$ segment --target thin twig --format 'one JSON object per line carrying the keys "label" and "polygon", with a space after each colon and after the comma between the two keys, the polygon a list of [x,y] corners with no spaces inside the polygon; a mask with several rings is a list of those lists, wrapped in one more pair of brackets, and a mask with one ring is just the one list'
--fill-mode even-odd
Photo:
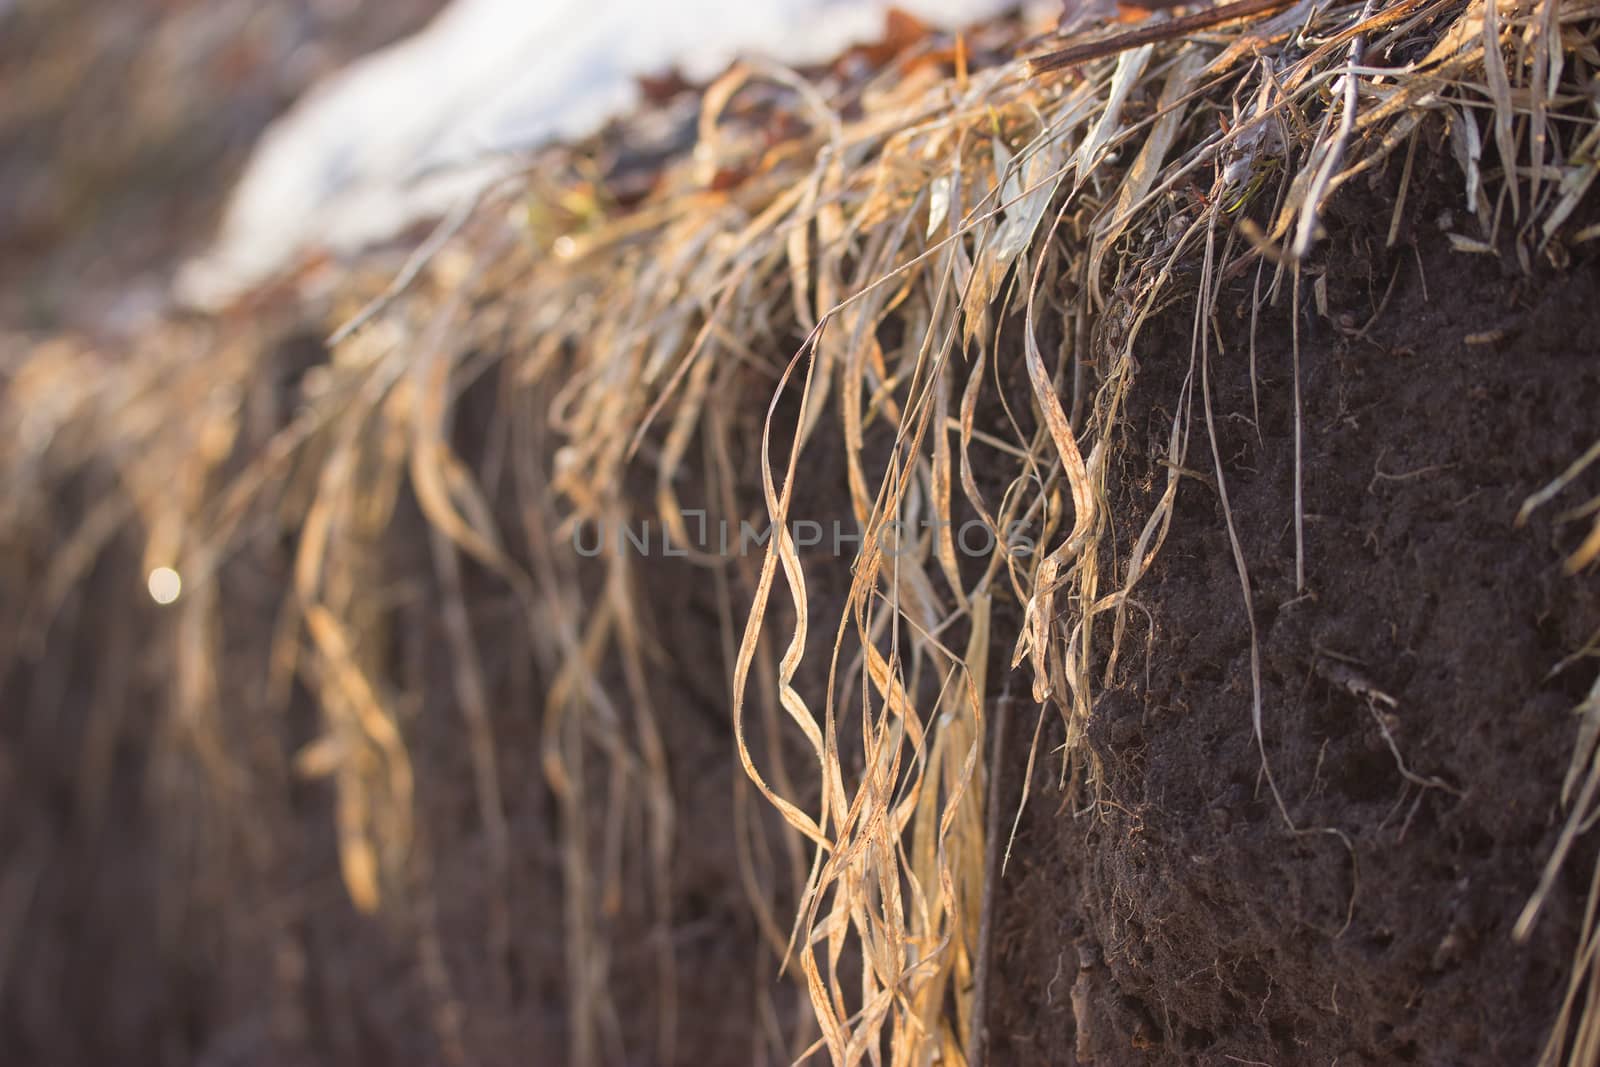
{"label": "thin twig", "polygon": [[405,292],[444,246],[459,232],[485,197],[485,191],[461,199],[435,227],[426,240],[414,250],[390,285],[379,295],[365,305],[356,315],[333,332],[325,343],[330,348],[336,347],[360,330]]}
{"label": "thin twig", "polygon": [[1237,0],[1166,21],[1147,23],[1127,32],[1037,56],[1029,60],[1030,73],[1036,75],[1059,70],[1092,60],[1120,53],[1146,44],[1168,40],[1237,19],[1274,12],[1292,5],[1295,0]]}

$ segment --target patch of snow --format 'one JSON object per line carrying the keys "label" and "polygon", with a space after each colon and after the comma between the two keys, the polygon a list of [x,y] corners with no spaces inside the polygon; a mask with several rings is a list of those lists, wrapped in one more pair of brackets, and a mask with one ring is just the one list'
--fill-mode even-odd
{"label": "patch of snow", "polygon": [[456,0],[424,30],[347,68],[316,88],[264,134],[231,197],[214,247],[181,271],[175,289],[179,301],[198,308],[219,308],[320,250],[343,255],[392,237],[411,224],[437,216],[507,171],[506,149],[583,136],[638,103],[637,77],[677,67],[693,80],[710,80],[738,56],[759,55],[796,65],[826,61],[849,46],[880,38],[888,9],[896,7],[937,25],[952,29],[1016,6],[1015,0]]}

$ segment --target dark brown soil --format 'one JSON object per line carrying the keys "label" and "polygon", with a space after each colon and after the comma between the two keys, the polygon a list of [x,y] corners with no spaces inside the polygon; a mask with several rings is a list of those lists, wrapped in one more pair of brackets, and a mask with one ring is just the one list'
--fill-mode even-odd
{"label": "dark brown soil", "polygon": [[[1578,530],[1552,528],[1546,515],[1515,529],[1518,507],[1592,442],[1600,400],[1600,281],[1591,264],[1524,279],[1491,257],[1452,255],[1429,212],[1418,211],[1410,243],[1388,255],[1359,212],[1340,219],[1329,243],[1329,317],[1301,317],[1305,590],[1295,589],[1293,364],[1288,305],[1263,311],[1256,346],[1260,425],[1252,424],[1248,276],[1220,308],[1226,347],[1209,366],[1217,439],[1233,520],[1249,570],[1260,655],[1265,756],[1296,834],[1275,805],[1252,731],[1251,638],[1197,395],[1195,432],[1169,544],[1140,589],[1132,628],[1150,649],[1124,658],[1116,685],[1099,699],[1089,739],[1104,771],[1098,801],[1062,811],[1055,767],[1041,767],[1004,886],[997,927],[993,1062],[1009,1064],[1531,1064],[1554,1018],[1593,853],[1578,857],[1527,946],[1509,936],[1555,840],[1577,704],[1595,676],[1592,662],[1547,675],[1600,627],[1600,592],[1592,576],[1566,578],[1559,567]],[[1166,476],[1158,464],[1187,367],[1189,307],[1180,306],[1144,342],[1128,430],[1132,445],[1114,491],[1123,559]],[[1021,769],[1032,713],[1029,717],[1005,759]],[[1387,309],[1363,338],[1358,333],[1398,274]],[[1060,727],[1051,722],[1041,745],[1059,744]],[[1406,771],[1383,738],[1385,721]]]}

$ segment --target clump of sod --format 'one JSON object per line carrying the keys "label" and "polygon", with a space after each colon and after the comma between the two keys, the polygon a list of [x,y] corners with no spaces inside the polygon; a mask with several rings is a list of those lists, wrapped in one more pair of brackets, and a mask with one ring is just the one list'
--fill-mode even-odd
{"label": "clump of sod", "polygon": [[[6,538],[24,546],[59,537],[44,568],[5,576],[27,608],[7,649],[41,626],[118,530],[133,522],[144,536],[143,570],[178,573],[164,749],[187,771],[162,780],[221,821],[245,813],[195,798],[239,795],[250,728],[230,719],[225,672],[254,672],[275,707],[300,683],[316,693],[322,737],[299,752],[294,771],[334,779],[343,884],[361,909],[404,905],[426,918],[432,874],[412,822],[417,796],[403,710],[417,695],[384,649],[406,622],[391,606],[409,566],[427,567],[443,620],[495,900],[486,952],[504,956],[512,939],[503,771],[467,561],[510,597],[504,636],[536,664],[544,775],[559,808],[571,1063],[600,1063],[613,1047],[607,921],[618,894],[641,893],[653,917],[658,1059],[680,1051],[671,866],[681,835],[668,762],[650,638],[635,625],[643,562],[608,539],[592,564],[569,550],[575,530],[659,524],[708,571],[722,601],[741,843],[792,880],[795,914],[778,913],[751,873],[749,903],[766,944],[805,988],[815,1028],[782,1036],[792,1057],[823,1050],[835,1064],[957,1062],[982,1050],[983,903],[1006,853],[1007,820],[985,817],[996,605],[1013,602],[1022,621],[1010,658],[1014,691],[1065,722],[1062,779],[1093,791],[1097,768],[1082,741],[1097,695],[1127,653],[1135,590],[1165,544],[1184,477],[1207,469],[1232,526],[1211,398],[1212,316],[1224,281],[1253,276],[1259,307],[1307,302],[1325,207],[1348,184],[1392,165],[1401,173],[1389,238],[1400,232],[1418,154],[1445,151],[1460,165],[1463,254],[1502,253],[1526,271],[1600,235],[1582,210],[1597,171],[1596,6],[1577,2],[1369,1],[1283,7],[1239,22],[1113,40],[1086,63],[977,62],[967,46],[927,37],[865,77],[808,78],[765,64],[741,64],[704,91],[694,154],[667,161],[644,198],[622,209],[574,163],[495,190],[446,226],[392,288],[372,273],[348,280],[327,322],[359,321],[302,380],[294,406],[265,414],[244,402],[281,353],[230,322],[163,326],[121,360],[63,341],[12,355],[4,401],[19,432],[0,445]],[[1166,445],[1166,484],[1126,559],[1112,556],[1106,473],[1116,464],[1141,328],[1180,298],[1194,303],[1189,370]],[[249,667],[230,660],[229,633],[250,622],[221,592],[230,561],[265,530],[293,538],[293,585],[272,596],[272,638]],[[813,457],[824,447],[843,453],[844,485],[820,487],[865,534],[847,558],[823,559],[794,535]],[[1546,1061],[1590,1062],[1600,1032],[1592,920]],[[696,530],[750,520],[733,468],[759,425],[759,503],[773,536],[755,559],[721,558]],[[1571,822],[1521,928],[1525,932],[1597,802],[1595,696],[1570,773]],[[104,490],[67,531],[30,526],[72,478]],[[459,1050],[436,933],[417,923],[447,1049]],[[1020,350],[1034,410],[993,416],[1003,358]],[[1058,48],[1000,27],[985,46],[1009,54]],[[413,505],[426,520],[426,544],[399,545],[400,514]],[[823,572],[846,587],[842,612],[815,613]],[[780,813],[787,835],[767,841],[754,800]],[[493,442],[470,467],[456,443],[469,430]],[[1250,563],[1233,540],[1240,596],[1251,604]],[[1304,583],[1304,540],[1296,479],[1295,570]],[[976,557],[957,536],[974,521],[987,535]],[[1259,747],[1264,714],[1257,663],[1253,720]],[[798,738],[807,760],[786,759],[781,737]],[[1594,559],[1598,533],[1572,559],[1576,570]]]}

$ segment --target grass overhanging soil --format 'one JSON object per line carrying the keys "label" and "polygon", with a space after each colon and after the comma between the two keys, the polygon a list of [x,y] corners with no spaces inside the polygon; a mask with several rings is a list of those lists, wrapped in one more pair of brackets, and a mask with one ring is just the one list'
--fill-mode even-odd
{"label": "grass overhanging soil", "polygon": [[[986,913],[1018,812],[988,803],[997,708],[1076,810],[1097,799],[1102,769],[1088,738],[1100,701],[1145,655],[1139,589],[1170,537],[1181,494],[1215,493],[1250,638],[1252,774],[1288,837],[1360,852],[1341,827],[1298,819],[1269,754],[1249,555],[1240,539],[1219,422],[1258,414],[1212,403],[1216,361],[1258,360],[1255,344],[1221,350],[1220,295],[1248,284],[1251,316],[1288,321],[1293,471],[1282,565],[1307,586],[1299,323],[1330,310],[1324,240],[1330,203],[1360,192],[1389,212],[1378,228],[1396,245],[1419,204],[1455,203],[1445,237],[1461,257],[1496,257],[1513,277],[1593,267],[1593,181],[1600,168],[1600,4],[1374,1],[1288,8],[1044,73],[1011,55],[1051,48],[1003,22],[958,41],[924,35],[805,76],[755,62],[734,68],[700,96],[695,151],[634,166],[627,124],[589,145],[543,153],[538,168],[446,225],[401,276],[381,257],[301,304],[281,293],[218,320],[172,319],[118,353],[75,338],[7,342],[0,526],[6,603],[0,682],[36,732],[58,705],[84,709],[71,808],[102,834],[141,788],[157,819],[153,953],[204,961],[193,923],[235,924],[295,983],[296,955],[273,939],[331,904],[313,889],[292,909],[264,889],[285,871],[308,888],[334,856],[348,900],[395,933],[385,949],[414,967],[427,1025],[445,1060],[483,1058],[472,1003],[559,1004],[566,1062],[679,1062],[704,1053],[719,1004],[697,973],[722,950],[749,956],[736,1063],[823,1054],[834,1062],[955,1063],[981,1055],[994,916]],[[1516,933],[1527,937],[1550,898],[1575,892],[1562,867],[1600,804],[1600,682],[1588,693],[1562,794],[1568,820]],[[1592,1063],[1600,1053],[1596,930],[1585,913],[1566,1004],[1552,1004],[1547,1063]],[[1588,487],[1599,444],[1526,505],[1585,531],[1568,552],[1574,582],[1591,581],[1600,535]],[[691,870],[719,812],[731,823],[742,912],[728,948]],[[1192,323],[1169,396],[1139,395],[1142,331],[1180,314]],[[1108,482],[1135,448],[1161,468],[1144,513],[1114,516]],[[1171,412],[1164,440],[1135,440],[1125,417],[1132,404]],[[181,576],[182,595],[162,611],[135,601],[160,567]],[[616,536],[648,525],[689,555],[655,559]],[[118,766],[129,715],[148,733],[148,765]],[[332,827],[325,849],[289,841],[307,806]],[[434,856],[467,836],[477,889]],[[718,530],[773,529],[750,553],[719,551]],[[556,984],[526,989],[529,954],[563,961]],[[866,532],[838,556],[801,523]],[[1042,712],[1061,717],[1061,750],[1039,749]],[[704,709],[703,737],[681,736],[683,704]],[[681,643],[678,628],[714,637],[712,649]],[[598,558],[573,550],[601,531]],[[23,832],[19,855],[48,854]]]}

